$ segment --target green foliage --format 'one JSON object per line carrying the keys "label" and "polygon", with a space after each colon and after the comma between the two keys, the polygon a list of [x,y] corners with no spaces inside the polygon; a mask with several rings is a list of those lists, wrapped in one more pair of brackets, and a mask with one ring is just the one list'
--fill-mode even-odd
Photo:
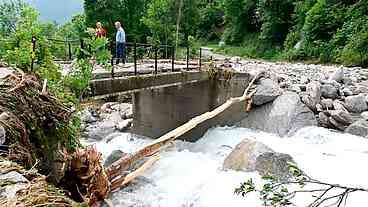
{"label": "green foliage", "polygon": [[214,2],[215,3],[208,3],[204,5],[202,9],[200,9],[200,17],[198,25],[198,31],[197,33],[199,38],[203,38],[209,41],[218,40],[220,40],[222,35],[221,31],[224,21],[223,17],[224,13],[221,7],[221,5],[222,4]]}
{"label": "green foliage", "polygon": [[0,37],[5,37],[11,33],[15,31],[17,22],[21,15],[21,13],[23,9],[26,5],[22,0],[10,0],[6,1],[0,2]]}

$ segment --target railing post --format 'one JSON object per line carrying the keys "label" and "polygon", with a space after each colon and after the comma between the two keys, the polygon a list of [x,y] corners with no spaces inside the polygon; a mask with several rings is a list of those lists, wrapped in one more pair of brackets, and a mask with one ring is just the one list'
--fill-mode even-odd
{"label": "railing post", "polygon": [[73,59],[72,58],[72,53],[71,44],[68,40],[68,48],[69,56],[69,60]]}
{"label": "railing post", "polygon": [[186,60],[187,64],[187,70],[189,70],[189,45],[188,43],[186,50],[187,48],[187,56]]}
{"label": "railing post", "polygon": [[134,74],[137,75],[137,45],[135,40],[134,45]]}
{"label": "railing post", "polygon": [[155,54],[155,74],[159,73],[158,72],[158,64],[157,66],[158,62],[158,59],[157,61],[158,57],[158,49],[156,45],[155,48],[155,52],[154,50]]}
{"label": "railing post", "polygon": [[31,72],[35,71],[34,70],[34,65],[36,56],[35,51],[36,53],[36,37],[33,36],[32,39],[32,50],[31,59],[32,57],[31,66]]}
{"label": "railing post", "polygon": [[202,47],[200,47],[199,56],[199,70],[201,70],[202,66]]}
{"label": "railing post", "polygon": [[174,69],[175,65],[175,48],[176,47],[172,46],[172,58],[171,56],[172,60],[171,63],[172,61],[172,69],[171,67],[173,73],[174,71],[175,67]]}
{"label": "railing post", "polygon": [[[80,46],[81,50],[84,50],[84,40],[82,39],[80,39]],[[81,51],[81,55],[83,59],[84,57],[84,51]]]}

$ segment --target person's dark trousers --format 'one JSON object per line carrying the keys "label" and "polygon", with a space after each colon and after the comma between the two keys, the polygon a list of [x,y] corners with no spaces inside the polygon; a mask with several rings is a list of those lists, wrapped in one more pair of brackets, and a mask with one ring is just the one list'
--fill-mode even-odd
{"label": "person's dark trousers", "polygon": [[116,57],[117,59],[116,64],[119,64],[120,62],[121,59],[122,61],[125,65],[125,56],[126,44],[124,43],[117,43],[116,48]]}

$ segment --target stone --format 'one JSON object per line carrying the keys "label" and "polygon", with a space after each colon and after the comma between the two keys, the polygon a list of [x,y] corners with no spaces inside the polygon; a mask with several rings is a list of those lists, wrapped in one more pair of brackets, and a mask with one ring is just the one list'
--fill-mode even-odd
{"label": "stone", "polygon": [[344,71],[342,67],[341,67],[335,71],[333,72],[335,73],[331,74],[330,78],[328,79],[331,81],[342,82],[344,78]]}
{"label": "stone", "polygon": [[296,131],[304,127],[309,126],[317,126],[318,124],[316,118],[314,114],[306,105],[302,103],[297,93],[290,92],[286,92],[279,96],[273,103],[269,103],[259,107],[254,108],[246,115],[244,119],[237,124],[238,126],[247,128],[251,128],[260,130],[271,133],[277,134],[281,136],[289,135],[293,135]]}
{"label": "stone", "polygon": [[365,120],[368,120],[368,111],[361,113],[361,117]]}
{"label": "stone", "polygon": [[81,121],[87,123],[93,123],[98,121],[98,120],[92,113],[90,108],[88,108],[84,109],[81,113]]}
{"label": "stone", "polygon": [[303,97],[303,101],[311,110],[316,111],[317,111],[317,109],[316,105],[320,103],[321,99],[321,86],[319,82],[314,81],[314,82],[309,83],[306,88],[307,96]]}
{"label": "stone", "polygon": [[123,132],[130,128],[132,124],[133,120],[134,119],[128,119],[121,121],[116,125],[116,129],[121,132]]}
{"label": "stone", "polygon": [[104,167],[107,167],[114,163],[116,161],[123,157],[128,155],[128,154],[120,150],[115,150],[111,152],[111,153],[106,159],[104,163]]}
{"label": "stone", "polygon": [[360,113],[367,110],[368,108],[367,102],[366,101],[366,97],[362,94],[361,94],[354,96],[350,96],[345,99],[345,106],[347,110],[351,112]]}
{"label": "stone", "polygon": [[256,161],[257,157],[263,153],[268,152],[272,152],[274,151],[262,143],[248,139],[244,139],[243,141],[236,146],[232,152],[228,155],[224,161],[223,166],[224,169],[227,170],[229,169],[239,171],[244,171],[248,172],[257,170],[256,169]]}
{"label": "stone", "polygon": [[332,127],[337,129],[341,131],[344,131],[347,127],[347,125],[345,125],[337,121],[331,117],[329,117],[329,123],[331,123]]}
{"label": "stone", "polygon": [[322,99],[321,102],[322,107],[325,109],[332,109],[333,107],[333,100],[331,99]]}
{"label": "stone", "polygon": [[293,159],[290,155],[281,153],[273,152],[267,152],[262,154],[256,158],[256,169],[259,173],[261,176],[270,175],[280,181],[286,181],[293,177],[290,171],[290,165],[296,165],[294,160]]}
{"label": "stone", "polygon": [[6,141],[6,132],[3,126],[0,125],[0,145],[3,145]]}
{"label": "stone", "polygon": [[316,107],[316,111],[318,112],[322,112],[323,110],[323,108],[321,104],[318,104],[314,107]]}
{"label": "stone", "polygon": [[324,127],[329,128],[331,127],[331,123],[329,121],[329,117],[326,112],[320,112],[318,115],[318,121],[320,126]]}
{"label": "stone", "polygon": [[12,171],[4,174],[0,174],[0,181],[4,181],[3,182],[7,181],[13,183],[27,183],[28,181],[23,175],[15,171]]}
{"label": "stone", "polygon": [[330,110],[331,117],[335,120],[345,125],[349,125],[353,123],[353,119],[351,115],[347,112],[342,110],[332,110],[331,112]]}
{"label": "stone", "polygon": [[335,99],[338,97],[338,91],[336,87],[330,84],[326,84],[321,86],[321,94],[324,98],[328,98]]}
{"label": "stone", "polygon": [[353,92],[348,88],[344,88],[343,91],[342,90],[344,96],[352,96],[353,94]]}
{"label": "stone", "polygon": [[347,133],[352,134],[358,136],[364,137],[368,137],[368,121],[366,120],[358,120],[349,126],[345,131]]}
{"label": "stone", "polygon": [[111,113],[112,111],[112,106],[116,105],[118,103],[114,102],[106,102],[108,103],[104,103],[100,108],[100,111],[104,113]]}
{"label": "stone", "polygon": [[336,110],[342,110],[346,112],[348,112],[344,106],[344,103],[338,100],[334,100],[336,101],[333,101],[333,108]]}
{"label": "stone", "polygon": [[253,97],[253,104],[257,106],[258,106],[271,102],[276,99],[276,98],[282,94],[282,90],[281,89],[277,83],[270,79],[262,79],[257,87],[257,90]]}

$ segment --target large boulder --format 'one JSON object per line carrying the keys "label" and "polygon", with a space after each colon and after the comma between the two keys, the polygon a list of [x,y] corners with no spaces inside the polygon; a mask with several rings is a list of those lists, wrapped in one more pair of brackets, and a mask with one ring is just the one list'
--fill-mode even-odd
{"label": "large boulder", "polygon": [[290,165],[296,166],[295,162],[291,156],[287,154],[280,153],[274,152],[267,152],[262,154],[256,158],[256,171],[258,171],[260,175],[265,176],[265,175],[269,175],[280,181],[285,181],[291,178],[292,176],[291,172],[290,171]]}
{"label": "large boulder", "polygon": [[345,99],[345,107],[346,107],[348,111],[358,113],[360,113],[367,110],[368,108],[367,102],[366,101],[366,97],[362,94],[361,94],[354,96],[350,96]]}
{"label": "large boulder", "polygon": [[344,131],[352,122],[353,124],[353,119],[351,115],[346,111],[342,110],[332,110],[334,111],[329,111],[330,113],[329,121],[332,125],[333,127],[342,131]]}
{"label": "large boulder", "polygon": [[321,93],[324,98],[328,98],[335,99],[338,97],[338,89],[334,86],[331,84],[325,84],[321,86]]}
{"label": "large boulder", "polygon": [[368,121],[364,120],[359,120],[350,125],[345,131],[347,133],[349,133],[358,136],[364,137],[368,137]]}
{"label": "large boulder", "polygon": [[316,118],[314,114],[306,105],[302,103],[297,93],[290,92],[286,92],[277,98],[273,103],[269,103],[259,107],[253,108],[242,121],[238,123],[238,126],[248,128],[258,129],[264,131],[277,134],[281,136],[290,135],[294,134],[298,130],[306,126],[317,126],[317,122]]}
{"label": "large boulder", "polygon": [[227,170],[228,169],[240,171],[255,171],[256,169],[256,161],[257,157],[263,153],[268,152],[272,152],[274,151],[262,143],[248,139],[244,139],[241,143],[238,144],[235,148],[228,156],[225,160],[223,164],[223,168]]}
{"label": "large boulder", "polygon": [[276,98],[282,94],[282,91],[278,84],[274,81],[270,79],[261,79],[259,85],[257,86],[257,90],[253,97],[253,104],[257,106],[263,105],[263,104],[271,102],[276,99]]}

